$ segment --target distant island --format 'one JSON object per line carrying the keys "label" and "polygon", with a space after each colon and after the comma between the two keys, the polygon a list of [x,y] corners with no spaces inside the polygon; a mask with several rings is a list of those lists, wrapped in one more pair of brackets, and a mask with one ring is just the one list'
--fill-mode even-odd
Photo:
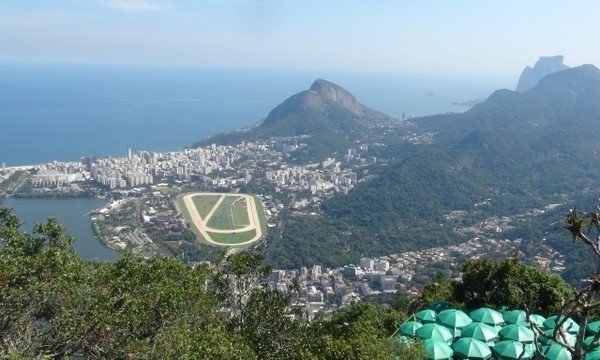
{"label": "distant island", "polygon": [[462,102],[456,102],[456,101],[451,103],[452,105],[459,106],[471,107],[481,103],[485,101],[485,99],[473,99],[475,100],[471,100]]}

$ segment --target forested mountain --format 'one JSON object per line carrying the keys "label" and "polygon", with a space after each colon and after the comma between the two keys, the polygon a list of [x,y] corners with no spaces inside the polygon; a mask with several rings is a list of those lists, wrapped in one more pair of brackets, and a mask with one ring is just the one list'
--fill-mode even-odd
{"label": "forested mountain", "polygon": [[586,189],[596,188],[600,177],[600,164],[597,155],[600,151],[600,70],[590,64],[552,74],[541,80],[535,88],[521,93],[505,90],[497,90],[483,103],[462,114],[443,114],[413,120],[418,130],[435,133],[435,143],[391,165],[374,180],[360,185],[347,196],[334,197],[322,205],[324,215],[319,219],[291,219],[279,237],[273,238],[267,252],[274,263],[292,266],[313,262],[337,265],[357,260],[361,256],[387,254],[400,251],[446,244],[462,240],[461,236],[451,230],[443,217],[451,210],[474,210],[474,204],[490,198],[490,205],[477,210],[477,217],[510,215],[560,201]]}

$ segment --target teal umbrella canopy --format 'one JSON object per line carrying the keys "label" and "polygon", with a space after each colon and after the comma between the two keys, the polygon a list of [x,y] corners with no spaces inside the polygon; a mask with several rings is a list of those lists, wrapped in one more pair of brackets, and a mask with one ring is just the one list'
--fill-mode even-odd
{"label": "teal umbrella canopy", "polygon": [[556,339],[559,339],[560,341],[569,345],[574,346],[576,342],[576,335],[565,332],[566,333],[557,333],[555,339],[554,334],[554,329],[549,329],[544,331],[544,337],[545,337],[551,341],[556,341]]}
{"label": "teal umbrella canopy", "polygon": [[593,321],[595,322],[591,322],[586,325],[586,330],[589,335],[594,335],[600,332],[600,321]]}
{"label": "teal umbrella canopy", "polygon": [[499,333],[500,337],[504,340],[511,340],[518,341],[524,343],[532,343],[535,337],[533,331],[528,328],[524,325],[518,325],[514,324],[512,325],[508,325],[502,328]]}
{"label": "teal umbrella canopy", "polygon": [[427,360],[446,360],[451,359],[454,352],[451,347],[444,342],[438,341],[432,339],[428,339],[424,341],[424,347],[427,354]]}
{"label": "teal umbrella canopy", "polygon": [[426,324],[416,330],[416,335],[421,339],[431,339],[441,341],[446,343],[450,343],[454,337],[448,329],[441,325],[435,324]]}
{"label": "teal umbrella canopy", "polygon": [[453,309],[450,309],[439,312],[437,318],[437,322],[440,324],[450,328],[460,329],[468,325],[473,322],[467,314],[460,310]]}
{"label": "teal umbrella canopy", "polygon": [[499,338],[497,330],[493,327],[489,325],[482,323],[477,323],[475,322],[468,325],[461,330],[461,337],[470,337],[481,341],[489,344],[495,341]]}
{"label": "teal umbrella canopy", "polygon": [[540,327],[542,327],[544,322],[545,320],[546,322],[546,318],[540,315],[536,314],[530,314],[529,317],[529,322],[531,322],[535,324]]}
{"label": "teal umbrella canopy", "polygon": [[408,321],[400,326],[400,331],[403,335],[410,336],[415,336],[417,329],[423,326],[421,323],[414,321]]}
{"label": "teal umbrella canopy", "polygon": [[504,327],[500,325],[495,325],[497,326],[493,326],[493,327],[496,331],[497,332],[498,332]]}
{"label": "teal umbrella canopy", "polygon": [[585,358],[583,359],[588,360],[600,360],[600,350],[594,350],[594,351],[586,353]]}
{"label": "teal umbrella canopy", "polygon": [[472,320],[478,322],[494,326],[504,324],[505,321],[502,314],[499,312],[490,308],[483,307],[472,311],[469,315]]}
{"label": "teal umbrella canopy", "polygon": [[411,344],[411,340],[409,337],[402,335],[400,335],[395,338],[397,342],[403,345],[409,345]]}
{"label": "teal umbrella canopy", "polygon": [[545,345],[549,345],[554,341],[550,338],[552,337],[548,337],[543,334],[541,334],[538,336],[538,340],[540,344]]}
{"label": "teal umbrella canopy", "polygon": [[438,313],[442,311],[450,309],[454,309],[454,306],[450,303],[443,301],[439,301],[434,303],[428,308]]}
{"label": "teal umbrella canopy", "polygon": [[420,311],[415,314],[416,318],[422,323],[424,324],[429,323],[436,323],[437,319],[437,313],[433,310],[429,309],[425,309]]}
{"label": "teal umbrella canopy", "polygon": [[504,319],[507,324],[522,324],[526,323],[526,314],[524,311],[520,310],[512,310],[504,313],[503,316]]}
{"label": "teal umbrella canopy", "polygon": [[535,356],[536,351],[536,347],[535,344],[531,343],[533,344],[524,344],[524,347],[527,352],[527,353],[531,354],[532,358],[536,357]]}
{"label": "teal umbrella canopy", "polygon": [[498,359],[503,360],[530,359],[533,357],[533,353],[522,344],[520,342],[511,340],[506,340],[498,343],[493,347],[492,352],[496,357]]}
{"label": "teal umbrella canopy", "polygon": [[[573,319],[567,318],[562,324],[562,329],[570,333],[575,334],[579,331],[580,327]],[[565,318],[561,316],[552,316],[547,318],[543,325],[544,330],[553,329]]]}
{"label": "teal umbrella canopy", "polygon": [[594,349],[598,348],[598,345],[600,345],[600,339],[598,340],[594,343],[595,336],[589,336],[585,338],[584,343],[585,346],[590,348]]}
{"label": "teal umbrella canopy", "polygon": [[454,350],[455,354],[455,358],[464,359],[489,359],[492,355],[489,347],[485,343],[475,339],[466,337],[463,337],[455,342],[452,346]]}
{"label": "teal umbrella canopy", "polygon": [[572,357],[570,353],[567,349],[556,343],[551,344],[553,345],[547,346],[542,348],[542,352],[544,359],[553,360],[572,360]]}

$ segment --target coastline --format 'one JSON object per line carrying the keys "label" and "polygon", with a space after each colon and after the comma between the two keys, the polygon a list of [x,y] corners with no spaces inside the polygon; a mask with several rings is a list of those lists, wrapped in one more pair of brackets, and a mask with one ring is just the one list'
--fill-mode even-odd
{"label": "coastline", "polygon": [[6,166],[3,168],[4,170],[13,171],[21,171],[34,169],[37,167],[41,166],[43,164],[37,164],[33,165],[26,165],[10,166]]}

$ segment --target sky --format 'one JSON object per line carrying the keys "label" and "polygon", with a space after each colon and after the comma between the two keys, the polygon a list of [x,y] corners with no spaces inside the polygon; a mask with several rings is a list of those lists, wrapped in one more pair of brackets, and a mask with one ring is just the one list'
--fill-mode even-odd
{"label": "sky", "polygon": [[491,1],[442,0],[396,1],[309,0],[36,0],[0,0],[0,62],[47,62],[210,66],[243,68],[333,70],[409,74],[444,74],[478,76],[515,76],[527,65],[533,65],[539,56],[564,55],[566,64],[572,66],[588,63],[600,65],[600,23],[597,19],[600,9],[600,1],[513,0]]}

